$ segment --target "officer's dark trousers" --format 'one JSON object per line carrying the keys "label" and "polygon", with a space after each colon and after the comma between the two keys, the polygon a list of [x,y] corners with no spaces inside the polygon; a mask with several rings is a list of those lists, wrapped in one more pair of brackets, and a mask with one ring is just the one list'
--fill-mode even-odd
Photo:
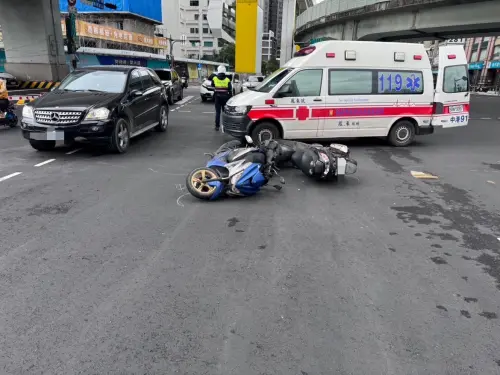
{"label": "officer's dark trousers", "polygon": [[216,112],[215,123],[215,127],[218,128],[220,127],[220,121],[221,113],[224,107],[229,99],[229,95],[225,95],[215,94],[215,108]]}

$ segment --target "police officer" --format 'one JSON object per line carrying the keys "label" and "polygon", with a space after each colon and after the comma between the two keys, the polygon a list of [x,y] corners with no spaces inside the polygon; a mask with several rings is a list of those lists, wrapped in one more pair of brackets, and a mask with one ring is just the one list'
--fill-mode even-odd
{"label": "police officer", "polygon": [[222,65],[217,68],[217,75],[212,78],[212,85],[215,89],[214,97],[215,101],[216,116],[215,119],[215,130],[218,131],[220,127],[220,122],[221,112],[226,104],[228,100],[232,95],[232,87],[231,80],[226,74],[226,67]]}

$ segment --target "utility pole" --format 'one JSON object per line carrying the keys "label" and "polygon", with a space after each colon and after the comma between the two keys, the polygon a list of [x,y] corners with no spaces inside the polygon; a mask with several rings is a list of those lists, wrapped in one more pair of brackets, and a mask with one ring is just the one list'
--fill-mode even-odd
{"label": "utility pole", "polygon": [[73,69],[77,69],[76,49],[77,51],[76,40],[76,0],[67,0],[68,4],[68,14],[65,18],[66,32],[68,53],[70,56],[71,62]]}

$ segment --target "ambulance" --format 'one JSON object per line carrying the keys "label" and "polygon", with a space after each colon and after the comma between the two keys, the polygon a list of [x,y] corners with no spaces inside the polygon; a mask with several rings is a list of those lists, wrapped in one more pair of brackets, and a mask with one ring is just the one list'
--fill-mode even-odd
{"label": "ambulance", "polygon": [[333,41],[320,42],[297,51],[292,59],[262,82],[259,86],[235,96],[229,100],[222,115],[222,128],[224,132],[238,138],[250,135],[256,142],[273,138],[314,140],[340,138],[369,137],[385,137],[393,146],[406,146],[412,143],[417,135],[433,134],[435,127],[450,128],[468,125],[470,100],[467,63],[463,46],[449,45],[440,48],[437,78],[434,83],[433,74],[428,56],[422,44],[354,41]]}

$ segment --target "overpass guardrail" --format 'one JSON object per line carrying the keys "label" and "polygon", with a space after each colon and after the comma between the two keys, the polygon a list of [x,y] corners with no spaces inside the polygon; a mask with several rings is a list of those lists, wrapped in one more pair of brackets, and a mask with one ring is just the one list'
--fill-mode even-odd
{"label": "overpass guardrail", "polygon": [[421,6],[430,5],[444,5],[448,3],[458,3],[458,0],[384,0],[326,0],[308,9],[298,16],[296,22],[296,33],[325,24],[339,20],[353,18],[365,15],[371,13],[394,10],[400,8]]}

